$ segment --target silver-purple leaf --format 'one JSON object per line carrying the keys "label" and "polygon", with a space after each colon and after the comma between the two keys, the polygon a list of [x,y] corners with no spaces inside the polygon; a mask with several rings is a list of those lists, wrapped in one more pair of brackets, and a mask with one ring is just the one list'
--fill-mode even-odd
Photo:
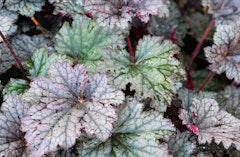
{"label": "silver-purple leaf", "polygon": [[27,111],[30,106],[29,104],[23,101],[17,96],[11,96],[2,104],[1,108],[0,121],[0,156],[21,156],[23,155],[25,151],[26,145],[24,138],[24,134],[20,129],[21,123],[21,119],[23,116]]}
{"label": "silver-purple leaf", "polygon": [[240,149],[240,120],[236,118],[227,112],[219,109],[218,103],[213,99],[205,98],[201,100],[195,99],[194,97],[193,101],[193,105],[190,107],[189,111],[183,110],[181,112],[179,116],[180,118],[187,127],[198,136],[198,142],[201,144],[206,143],[210,143],[214,140],[218,145],[221,141],[222,142],[224,147],[227,149],[232,145],[230,144],[235,144],[235,146],[239,151]]}
{"label": "silver-purple leaf", "polygon": [[67,62],[58,63],[51,64],[48,74],[48,78],[44,77],[37,78],[30,84],[31,88],[24,96],[24,99],[35,104],[31,107],[22,121],[22,130],[26,133],[25,137],[28,146],[31,151],[33,156],[40,156],[46,153],[56,151],[58,146],[67,149],[71,147],[75,144],[77,139],[84,135],[88,135],[90,137],[95,137],[101,141],[105,141],[111,134],[113,128],[112,123],[117,120],[117,116],[114,107],[122,103],[124,99],[124,94],[120,91],[113,88],[107,84],[107,78],[103,75],[96,75],[91,79],[87,74],[85,68],[81,65],[77,65],[73,67]]}
{"label": "silver-purple leaf", "polygon": [[235,22],[240,16],[240,1],[238,0],[202,0],[202,5],[208,7],[208,13],[213,15],[213,16],[216,20],[216,24],[227,24],[231,22]]}
{"label": "silver-purple leaf", "polygon": [[214,45],[210,47],[206,47],[204,50],[207,61],[212,64],[209,67],[210,70],[219,74],[225,72],[228,79],[233,79],[238,83],[240,83],[240,45],[240,23],[238,22],[230,25],[220,25],[218,26],[215,34],[214,35]]}

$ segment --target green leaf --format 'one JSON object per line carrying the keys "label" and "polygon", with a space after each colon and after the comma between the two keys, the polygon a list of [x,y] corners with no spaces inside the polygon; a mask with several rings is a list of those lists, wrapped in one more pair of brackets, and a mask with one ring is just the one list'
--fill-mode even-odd
{"label": "green leaf", "polygon": [[[118,88],[125,89],[125,85],[130,82],[132,89],[136,91],[135,94],[139,99],[144,99],[148,97],[164,103],[170,104],[171,97],[175,92],[175,88],[174,83],[184,78],[184,71],[181,67],[179,61],[174,58],[173,55],[179,52],[178,47],[167,40],[163,40],[163,38],[159,37],[144,36],[139,42],[137,46],[136,54],[135,59],[131,57],[128,52],[124,51],[119,52],[108,50],[103,51],[104,60],[105,60],[104,64],[99,65],[96,71],[107,72],[108,76],[112,81]],[[158,106],[152,106],[158,109],[160,107]]]}
{"label": "green leaf", "polygon": [[35,11],[41,11],[42,6],[44,6],[45,2],[45,0],[35,0],[37,1],[29,0],[7,0],[9,1],[5,1],[5,5],[7,8],[8,9],[12,11],[15,11],[22,15],[26,16],[31,17],[34,15]]}
{"label": "green leaf", "polygon": [[29,86],[28,86],[26,81],[21,79],[17,79],[11,78],[7,85],[6,84],[3,90],[4,98],[4,99],[8,98],[10,95],[15,94],[13,95],[18,95],[22,94],[29,89]]}
{"label": "green leaf", "polygon": [[87,69],[91,71],[95,68],[97,61],[101,60],[101,56],[99,52],[100,52],[105,48],[112,47],[116,48],[117,47],[124,47],[124,42],[123,37],[120,31],[116,29],[111,29],[104,27],[97,26],[94,21],[84,16],[75,16],[71,26],[67,23],[64,23],[58,34],[56,36],[56,41],[57,43],[56,48],[59,53],[66,54],[73,58],[78,60],[78,63],[84,64]]}
{"label": "green leaf", "polygon": [[66,60],[64,56],[56,55],[57,54],[48,55],[47,50],[44,48],[39,49],[35,50],[33,55],[30,60],[29,60],[27,65],[28,65],[29,74],[30,74],[29,78],[32,79],[33,79],[40,76],[46,76],[47,74],[47,72],[51,64],[57,61],[64,61]]}
{"label": "green leaf", "polygon": [[143,156],[156,157],[160,155],[164,157],[168,157],[168,151],[166,143],[159,143],[157,139],[162,138],[168,138],[171,133],[175,130],[172,124],[169,119],[164,119],[160,113],[156,111],[145,112],[142,110],[144,106],[140,103],[135,100],[128,100],[128,102],[120,109],[117,123],[115,124],[115,128],[113,134],[110,139],[102,143],[92,139],[92,142],[85,142],[83,146],[83,156],[94,157],[104,156],[105,157],[129,157],[134,156],[138,157]]}

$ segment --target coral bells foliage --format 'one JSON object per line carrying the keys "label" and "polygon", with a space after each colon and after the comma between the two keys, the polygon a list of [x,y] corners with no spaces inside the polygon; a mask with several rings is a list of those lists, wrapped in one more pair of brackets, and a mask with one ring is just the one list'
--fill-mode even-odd
{"label": "coral bells foliage", "polygon": [[105,141],[111,134],[113,128],[111,124],[117,120],[117,116],[114,107],[123,102],[124,98],[123,93],[108,85],[106,77],[101,75],[96,75],[92,77],[87,76],[85,68],[81,65],[77,65],[73,67],[65,61],[64,63],[56,63],[51,66],[49,70],[49,75],[46,79],[44,76],[34,80],[31,84],[30,90],[24,94],[24,99],[34,104],[27,112],[22,120],[22,131],[26,132],[25,137],[28,147],[32,153],[33,156],[42,156],[43,154],[57,150],[57,145],[65,149],[72,147],[76,143],[76,139],[82,136],[86,136],[95,137],[101,141]]}
{"label": "coral bells foliage", "polygon": [[149,15],[156,15],[158,12],[158,10],[163,4],[161,0],[150,0],[152,1],[146,0],[140,0],[142,1],[136,0],[87,0],[85,4],[85,10],[94,14],[97,14],[97,21],[102,25],[108,25],[112,27],[116,26],[120,28],[124,29],[128,27],[128,22],[131,22],[133,17],[137,17],[138,18],[143,22],[147,23],[149,19]]}

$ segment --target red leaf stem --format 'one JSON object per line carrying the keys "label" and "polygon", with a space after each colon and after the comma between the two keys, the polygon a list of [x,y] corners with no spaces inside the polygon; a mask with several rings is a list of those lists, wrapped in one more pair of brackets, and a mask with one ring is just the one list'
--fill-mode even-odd
{"label": "red leaf stem", "polygon": [[135,54],[132,48],[131,42],[129,37],[128,35],[125,39],[127,43],[128,51],[130,55],[130,56],[134,58],[135,56]]}
{"label": "red leaf stem", "polygon": [[215,72],[211,72],[205,80],[197,91],[198,94],[205,86],[206,86],[208,82],[210,82],[215,75],[216,73]]}

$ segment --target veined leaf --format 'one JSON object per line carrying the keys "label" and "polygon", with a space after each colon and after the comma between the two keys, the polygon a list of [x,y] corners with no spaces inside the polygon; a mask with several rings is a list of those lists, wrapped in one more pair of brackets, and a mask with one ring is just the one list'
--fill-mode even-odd
{"label": "veined leaf", "polygon": [[[18,18],[18,14],[15,13],[5,9],[1,9],[1,0],[0,2],[0,20],[1,18],[0,23],[0,29],[3,34],[3,35],[9,37],[7,36],[11,35],[16,32],[17,28],[18,27],[14,24]],[[0,38],[0,42],[2,42],[3,41],[1,37]]]}
{"label": "veined leaf", "polygon": [[30,106],[29,104],[23,101],[17,96],[11,96],[2,104],[1,108],[0,121],[0,156],[21,156],[26,152],[25,147],[26,149],[26,144],[24,138],[24,134],[20,129],[21,124],[21,120],[23,116],[27,111]]}
{"label": "veined leaf", "polygon": [[[106,72],[111,80],[117,87],[121,89],[125,89],[126,84],[131,83],[132,89],[136,91],[135,94],[139,99],[144,99],[148,97],[166,103],[170,103],[171,97],[175,92],[175,88],[174,86],[175,80],[179,80],[183,78],[184,72],[180,65],[179,61],[172,56],[179,51],[178,47],[167,40],[157,37],[144,36],[144,38],[140,40],[137,47],[135,59],[131,57],[128,52],[124,51],[119,52],[108,50],[103,51],[104,60],[108,61],[103,64],[99,65],[97,71]],[[158,108],[158,105],[153,107]]]}
{"label": "veined leaf", "polygon": [[110,139],[103,143],[94,140],[90,143],[85,143],[83,146],[83,156],[94,157],[119,157],[142,156],[156,157],[158,156],[169,157],[169,155],[166,143],[160,144],[157,139],[162,138],[166,138],[175,130],[172,124],[169,119],[165,119],[160,113],[156,111],[146,112],[143,111],[143,104],[139,103],[135,100],[129,100],[121,109],[118,114],[119,115],[118,120],[114,128],[114,132]]}
{"label": "veined leaf", "polygon": [[40,76],[46,76],[47,74],[47,72],[51,64],[58,61],[62,61],[66,60],[64,56],[62,56],[54,54],[48,55],[47,50],[45,48],[41,48],[34,51],[33,55],[30,60],[29,60],[27,64],[29,71],[30,76],[28,77],[31,79],[33,79]]}
{"label": "veined leaf", "polygon": [[168,143],[169,148],[173,154],[174,157],[190,157],[191,153],[192,153],[196,146],[196,145],[188,140],[189,138],[190,133],[188,132],[182,132],[184,133],[177,132],[176,136],[170,138],[169,142]]}
{"label": "veined leaf", "polygon": [[138,18],[142,21],[146,23],[147,23],[149,19],[149,15],[155,15],[158,13],[159,9],[163,4],[161,0],[150,0],[152,1],[144,0],[140,1],[132,0],[120,0],[116,1],[100,0],[87,0],[85,3],[84,8],[86,11],[97,15],[97,21],[100,25],[104,26],[108,26],[111,28],[117,27],[123,29],[123,30],[128,29],[129,25],[129,22],[131,22],[133,17],[137,17]]}
{"label": "veined leaf", "polygon": [[240,4],[238,0],[202,0],[202,5],[208,7],[208,13],[213,15],[213,16],[216,20],[216,24],[228,24],[229,22],[233,22],[237,21],[237,20],[240,16]]}
{"label": "veined leaf", "polygon": [[[33,54],[34,50],[41,48],[46,48],[48,47],[48,43],[44,36],[42,35],[36,35],[31,37],[26,35],[20,35],[16,36],[12,39],[11,44],[13,48],[14,51],[21,61],[23,65],[24,64],[25,64],[27,59]],[[8,49],[3,43],[0,43],[0,74],[3,73],[11,67],[11,65],[15,63],[15,62]]]}
{"label": "veined leaf", "polygon": [[68,23],[64,23],[64,24],[57,35],[56,34],[56,39],[57,43],[56,48],[60,53],[66,54],[75,59],[77,59],[79,63],[83,63],[86,67],[88,71],[93,71],[96,65],[97,61],[101,60],[100,52],[105,48],[111,47],[115,48],[120,47],[124,47],[124,40],[122,35],[120,31],[116,29],[111,29],[102,27],[95,25],[94,21],[84,16],[75,16],[72,24],[72,28]]}
{"label": "veined leaf", "polygon": [[59,62],[52,64],[48,72],[48,78],[43,77],[37,78],[30,84],[31,88],[28,92],[24,94],[24,99],[34,104],[29,110],[22,121],[22,129],[25,133],[25,138],[33,156],[41,156],[46,153],[56,151],[58,146],[65,149],[72,147],[76,142],[76,140],[85,134],[90,137],[95,137],[101,141],[105,141],[111,135],[113,128],[112,124],[117,120],[117,116],[114,107],[122,103],[124,99],[124,95],[123,93],[108,85],[106,77],[102,75],[95,75],[92,79],[87,75],[85,68],[81,65],[77,65],[73,67],[68,62],[58,63]]}
{"label": "veined leaf", "polygon": [[56,13],[60,13],[73,15],[80,14],[80,13],[83,14],[84,12],[83,7],[83,3],[84,5],[85,0],[49,0],[50,3],[54,3],[53,4],[55,7],[54,12]]}
{"label": "veined leaf", "polygon": [[18,95],[22,94],[26,91],[27,91],[29,87],[26,82],[25,80],[19,79],[15,79],[11,78],[10,80],[11,81],[7,83],[9,84],[6,84],[2,92],[4,95],[4,99],[8,98],[11,95]]}
{"label": "veined leaf", "polygon": [[238,21],[236,24],[232,22],[232,25],[219,25],[215,34],[214,35],[214,40],[215,44],[211,47],[207,47],[204,49],[207,60],[211,64],[209,67],[210,70],[219,74],[225,72],[228,79],[233,79],[238,83],[240,83],[240,45],[239,47],[240,39],[240,24]]}
{"label": "veined leaf", "polygon": [[183,110],[181,112],[179,116],[180,118],[186,126],[198,136],[198,142],[201,144],[206,143],[210,143],[214,140],[218,145],[221,141],[222,142],[224,147],[227,149],[232,145],[230,144],[235,144],[235,146],[239,151],[240,149],[240,143],[238,139],[240,138],[240,120],[236,118],[227,112],[219,109],[218,103],[213,99],[203,98],[205,99],[199,100],[194,98],[193,101],[193,105],[190,107],[189,111]]}
{"label": "veined leaf", "polygon": [[31,17],[34,15],[35,11],[41,11],[42,6],[44,6],[45,2],[45,0],[35,0],[37,1],[29,0],[7,0],[6,2],[5,0],[5,5],[9,10],[17,12],[22,15],[26,16]]}

